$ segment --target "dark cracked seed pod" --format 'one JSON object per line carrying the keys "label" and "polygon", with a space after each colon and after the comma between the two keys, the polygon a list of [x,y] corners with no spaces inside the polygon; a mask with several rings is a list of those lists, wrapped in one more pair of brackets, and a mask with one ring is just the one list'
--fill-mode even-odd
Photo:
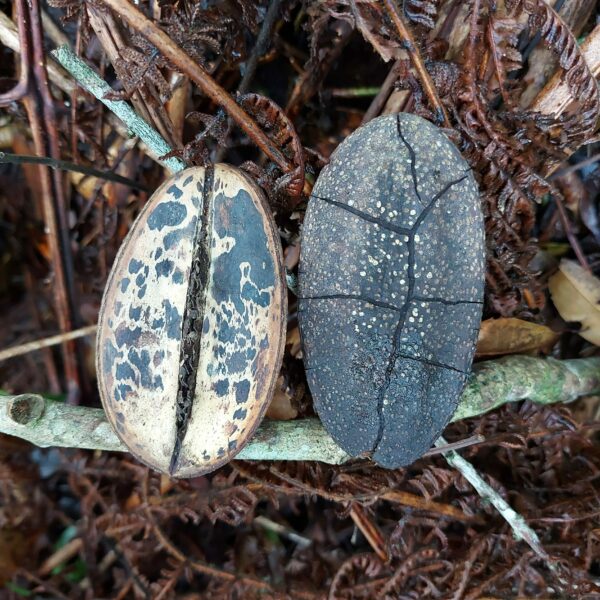
{"label": "dark cracked seed pod", "polygon": [[112,426],[133,454],[149,466],[178,477],[194,477],[212,470],[228,461],[242,448],[260,422],[270,400],[281,363],[285,339],[287,292],[284,282],[280,242],[267,204],[260,189],[242,172],[225,164],[206,169],[198,167],[182,171],[164,183],[152,196],[133,225],[116,258],[102,301],[97,342],[97,370],[101,400]]}
{"label": "dark cracked seed pod", "polygon": [[369,455],[382,466],[393,468],[411,463],[429,449],[454,412],[472,362],[481,317],[484,281],[484,230],[478,190],[468,166],[452,143],[434,125],[410,113],[379,117],[353,133],[336,150],[314,186],[303,227],[299,285],[299,319],[303,341],[307,376],[318,414],[337,443],[352,456]]}

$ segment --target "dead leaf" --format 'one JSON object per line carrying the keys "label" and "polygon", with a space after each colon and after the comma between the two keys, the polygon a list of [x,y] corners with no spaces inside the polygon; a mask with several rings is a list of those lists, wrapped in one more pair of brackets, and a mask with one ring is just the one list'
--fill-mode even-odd
{"label": "dead leaf", "polygon": [[527,353],[548,352],[554,344],[558,338],[557,334],[547,327],[515,318],[501,318],[497,319],[489,319],[482,322],[476,350],[476,357],[484,357],[520,353]]}
{"label": "dead leaf", "polygon": [[290,420],[294,419],[298,416],[298,412],[292,404],[292,391],[289,386],[286,385],[284,377],[280,375],[277,380],[275,392],[266,414],[267,418],[278,420]]}
{"label": "dead leaf", "polygon": [[288,347],[291,356],[297,359],[302,359],[302,346],[299,329],[297,325],[288,330],[286,340],[286,347]]}
{"label": "dead leaf", "polygon": [[3,588],[4,584],[12,579],[20,568],[26,568],[31,560],[32,552],[32,548],[34,541],[37,537],[37,533],[27,531],[12,529],[7,527],[0,529],[0,588]]}
{"label": "dead leaf", "polygon": [[563,319],[568,322],[581,322],[581,328],[578,333],[585,339],[596,345],[600,345],[600,280],[591,273],[587,271],[576,262],[571,260],[563,259],[560,264],[558,272],[549,279],[549,287],[552,299],[556,308]]}

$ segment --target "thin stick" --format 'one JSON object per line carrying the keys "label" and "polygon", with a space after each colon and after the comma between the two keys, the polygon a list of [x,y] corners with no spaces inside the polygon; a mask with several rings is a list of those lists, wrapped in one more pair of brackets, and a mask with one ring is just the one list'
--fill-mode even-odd
{"label": "thin stick", "polygon": [[[53,291],[55,312],[60,331],[66,333],[79,326],[79,303],[76,289],[72,247],[70,243],[67,202],[63,175],[41,166],[38,170],[40,181],[40,203],[46,231],[46,238],[50,251],[50,264],[53,271]],[[26,38],[20,37],[23,56],[28,55],[27,63],[30,70],[30,84],[27,96],[22,99],[29,122],[36,156],[49,156],[58,160],[61,152],[54,98],[51,94],[46,67],[47,59],[42,30],[39,0],[27,0],[23,17],[27,24]],[[76,347],[71,341],[62,344],[63,366],[69,403],[79,403],[81,385],[86,386],[86,382],[81,380]]]}
{"label": "thin stick", "polygon": [[153,23],[138,9],[127,0],[103,0],[104,4],[109,7],[133,29],[142,35],[184,74],[197,84],[204,93],[214,102],[223,108],[265,154],[287,173],[294,167],[283,154],[272,142],[257,124],[235,101],[199,64],[195,62],[164,32]]}
{"label": "thin stick", "polygon": [[551,175],[547,179],[551,181],[556,179],[570,174],[583,168],[594,164],[600,160],[600,154],[596,153],[588,158],[576,163],[569,165],[568,166],[556,171]]}
{"label": "thin stick", "polygon": [[[449,465],[457,469],[474,488],[483,500],[491,503],[508,523],[517,539],[525,541],[541,559],[547,563],[549,567],[555,570],[555,565],[541,544],[536,532],[530,528],[523,517],[519,514],[483,479],[472,465],[454,450],[443,452],[445,458]],[[437,447],[447,443],[441,436],[436,442]]]}
{"label": "thin stick", "polygon": [[577,238],[573,231],[561,197],[559,194],[555,194],[554,198],[561,222],[566,236],[579,262],[584,269],[590,273],[591,273],[591,269]]}
{"label": "thin stick", "polygon": [[410,32],[400,15],[396,3],[392,0],[383,0],[383,4],[385,9],[395,26],[401,39],[405,42],[405,49],[408,53],[411,61],[423,85],[426,94],[433,108],[437,114],[443,120],[445,128],[451,128],[447,113],[438,96],[437,92]]}
{"label": "thin stick", "polygon": [[[463,395],[453,421],[483,414],[505,403],[526,399],[542,404],[574,401],[578,396],[600,394],[600,357],[561,361],[523,356],[514,356],[477,364]],[[42,447],[70,447],[116,451],[127,451],[109,424],[103,409],[69,406],[31,393],[19,396],[0,396],[0,432],[22,438]],[[289,421],[264,421],[252,439],[236,457],[243,460],[291,460],[318,461],[334,464],[346,463],[350,458],[334,441],[325,430],[319,420],[315,418]],[[28,419],[23,420],[22,415],[39,415]]]}
{"label": "thin stick", "polygon": [[110,171],[105,171],[67,161],[47,157],[12,154],[0,151],[0,164],[12,163],[13,164],[41,164],[64,170],[72,171],[118,183],[137,189],[148,192],[150,191],[147,187],[133,180]]}
{"label": "thin stick", "polygon": [[363,506],[359,503],[353,502],[350,509],[350,515],[354,523],[360,530],[378,557],[384,562],[388,562],[390,558],[386,541],[381,531],[375,522],[369,516]]}
{"label": "thin stick", "polygon": [[397,60],[390,69],[376,96],[371,103],[364,115],[361,124],[365,124],[380,114],[385,104],[391,95],[394,84],[398,78],[401,64],[401,60]]}
{"label": "thin stick", "polygon": [[103,80],[84,62],[78,57],[67,46],[62,46],[51,52],[54,57],[78,82],[81,86],[98,99],[123,121],[128,128],[147,145],[150,155],[173,173],[186,169],[186,164],[178,158],[169,158],[162,160],[160,158],[173,150],[166,141],[144,120],[135,112],[127,102],[119,100],[109,100],[105,96],[114,90]]}
{"label": "thin stick", "polygon": [[64,342],[95,334],[98,325],[92,325],[68,332],[29,342],[8,348],[4,350],[0,351],[0,362],[12,358],[48,347],[60,344]]}
{"label": "thin stick", "polygon": [[271,31],[279,14],[282,0],[270,0],[269,7],[265,16],[258,36],[256,40],[255,46],[249,59],[246,64],[245,71],[237,90],[237,94],[244,94],[249,90],[250,84],[254,76],[258,63],[259,59],[265,52],[268,46]]}

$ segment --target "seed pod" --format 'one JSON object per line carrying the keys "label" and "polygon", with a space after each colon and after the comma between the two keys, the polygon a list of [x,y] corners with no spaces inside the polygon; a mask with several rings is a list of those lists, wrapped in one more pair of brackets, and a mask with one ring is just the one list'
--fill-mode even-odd
{"label": "seed pod", "polygon": [[97,369],[101,399],[109,419],[121,439],[135,456],[155,469],[180,477],[192,477],[211,471],[228,461],[242,448],[260,422],[271,398],[281,363],[285,337],[287,294],[283,278],[281,248],[269,209],[260,189],[241,171],[223,164],[207,169],[197,167],[182,171],[164,183],[152,196],[133,225],[116,258],[102,301],[97,344]]}
{"label": "seed pod", "polygon": [[304,221],[300,263],[299,315],[308,381],[319,416],[337,443],[353,457],[365,453],[383,466],[393,468],[411,463],[430,448],[455,410],[472,361],[482,310],[484,274],[484,230],[478,190],[467,164],[447,138],[429,122],[410,114],[381,116],[354,132],[337,148],[315,184]]}

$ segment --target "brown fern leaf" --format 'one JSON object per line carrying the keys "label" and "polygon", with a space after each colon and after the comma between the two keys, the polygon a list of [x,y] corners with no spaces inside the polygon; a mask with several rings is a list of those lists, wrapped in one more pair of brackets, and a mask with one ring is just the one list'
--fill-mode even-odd
{"label": "brown fern leaf", "polygon": [[460,476],[456,470],[447,469],[432,465],[424,468],[422,472],[414,477],[408,480],[408,485],[415,487],[427,500],[431,500],[440,496],[450,487],[451,487]]}
{"label": "brown fern leaf", "polygon": [[355,23],[354,18],[349,8],[348,0],[325,0],[321,2],[308,4],[307,13],[309,20],[307,29],[310,34],[310,58],[305,68],[310,72],[318,71],[322,56],[326,52],[328,44],[331,44],[331,38],[335,36],[334,24],[340,21],[342,21],[354,28]]}
{"label": "brown fern leaf", "polygon": [[129,99],[134,91],[145,83],[155,86],[160,94],[162,103],[170,98],[172,92],[171,87],[161,72],[161,68],[171,67],[170,63],[163,57],[158,50],[141,35],[132,35],[129,47],[121,49],[120,56],[115,65],[124,76],[121,81],[125,92],[111,92],[105,96],[110,99]]}
{"label": "brown fern leaf", "polygon": [[[259,32],[261,21],[265,14],[264,3],[247,0],[233,0],[226,2],[196,2],[192,0],[182,0],[173,4],[170,10],[165,10],[162,25],[166,31],[187,53],[211,72],[216,68],[217,64],[224,63],[229,67],[233,67],[246,60],[248,53],[248,39]],[[286,12],[294,3],[290,2],[286,4]]]}
{"label": "brown fern leaf", "polygon": [[273,189],[269,190],[276,204],[284,207],[285,210],[290,211],[299,203],[304,186],[305,168],[304,150],[294,126],[281,108],[272,100],[260,95],[252,93],[241,96],[237,101],[244,110],[253,117],[276,147],[280,150],[293,165],[292,169],[278,178],[275,182]]}
{"label": "brown fern leaf", "polygon": [[382,4],[371,0],[349,0],[349,4],[351,8],[351,13],[354,18],[356,27],[379,54],[384,61],[388,61],[399,57],[399,50],[403,48],[403,44],[387,12],[383,10]]}
{"label": "brown fern leaf", "polygon": [[343,600],[350,599],[355,600],[379,597],[378,592],[381,588],[385,580],[375,579],[384,569],[384,565],[375,554],[360,554],[352,556],[342,564],[334,576],[329,589],[328,600]]}
{"label": "brown fern leaf", "polygon": [[207,114],[196,111],[191,112],[186,115],[186,118],[190,123],[203,125],[203,130],[195,136],[195,142],[205,138],[212,138],[222,145],[226,144],[227,132],[227,120],[223,111],[220,110],[214,115]]}
{"label": "brown fern leaf", "polygon": [[[175,588],[180,578],[185,574],[187,569],[186,565],[168,556],[167,561],[167,566],[160,569],[160,578],[149,586],[153,600],[170,600],[176,597]],[[190,580],[190,573],[188,572],[186,577]]]}
{"label": "brown fern leaf", "polygon": [[578,115],[578,125],[572,124],[567,132],[569,139],[569,147],[574,150],[594,133],[600,114],[600,93],[595,77],[591,72],[574,35],[561,18],[551,6],[543,0],[509,0],[506,7],[516,15],[526,12],[529,16],[529,25],[533,32],[539,32],[551,50],[557,55],[560,65],[565,71],[565,80],[576,106],[571,113]]}
{"label": "brown fern leaf", "polygon": [[186,118],[189,123],[202,125],[202,129],[194,135],[193,139],[188,142],[181,148],[175,149],[163,156],[162,159],[174,157],[180,158],[189,165],[207,166],[210,162],[210,150],[208,142],[211,139],[222,145],[226,145],[227,127],[227,119],[225,114],[222,110],[218,110],[214,115],[193,111],[187,114]]}
{"label": "brown fern leaf", "polygon": [[454,566],[450,561],[440,560],[438,551],[430,548],[426,548],[416,552],[402,561],[380,592],[380,597],[386,600],[394,600],[401,594],[407,594],[411,592],[418,598],[437,597],[435,590],[452,574]]}
{"label": "brown fern leaf", "polygon": [[385,491],[398,488],[405,477],[405,469],[389,470],[378,468],[371,465],[347,465],[335,466],[318,463],[287,462],[273,463],[268,470],[268,476],[263,479],[279,485],[286,484],[295,488],[296,493],[308,493],[317,495],[340,502],[359,501],[363,503],[376,501]]}
{"label": "brown fern leaf", "polygon": [[[463,152],[479,179],[485,219],[488,266],[486,270],[486,309],[489,314],[534,316],[529,312],[524,296],[525,291],[538,296],[538,284],[533,278],[527,267],[536,250],[535,241],[531,239],[535,219],[534,202],[548,191],[548,185],[539,175],[550,162],[561,160],[566,156],[565,136],[551,136],[557,132],[546,118],[520,112],[514,102],[504,107],[504,112],[493,111],[489,100],[494,88],[503,88],[503,71],[498,67],[496,71],[497,82],[491,84],[483,77],[488,69],[482,67],[481,57],[487,55],[486,40],[482,33],[486,28],[490,31],[489,15],[482,11],[482,0],[474,0],[469,37],[466,47],[464,68],[457,82],[456,102],[453,108],[463,137],[461,144]],[[489,35],[498,49],[504,45],[498,38],[502,32],[502,28]],[[508,27],[509,45],[513,43],[514,29]],[[540,146],[548,151],[539,152]]]}
{"label": "brown fern leaf", "polygon": [[222,54],[226,43],[226,34],[230,33],[233,20],[215,11],[207,10],[202,3],[196,3],[192,5],[183,2],[180,9],[173,12],[163,26],[165,30],[174,41],[188,54],[204,67],[209,67],[210,61],[218,55]]}
{"label": "brown fern leaf", "polygon": [[208,502],[206,513],[211,522],[222,521],[233,526],[237,526],[243,523],[248,522],[252,519],[255,508],[259,500],[255,494],[246,487],[238,486],[237,487],[218,494]]}
{"label": "brown fern leaf", "polygon": [[498,89],[506,106],[512,108],[516,106],[517,89],[519,85],[516,80],[507,80],[507,74],[520,69],[522,65],[522,57],[518,48],[519,36],[524,28],[523,24],[511,18],[498,18],[491,16],[488,22],[487,31],[492,61],[497,81]]}
{"label": "brown fern leaf", "polygon": [[409,20],[413,22],[421,25],[428,29],[433,29],[438,15],[439,6],[442,4],[442,0],[406,0],[403,4],[404,13]]}
{"label": "brown fern leaf", "polygon": [[101,8],[103,4],[98,0],[48,0],[48,6],[64,10],[64,14],[60,19],[63,24],[65,23],[79,20],[79,30],[82,44],[85,45],[90,40],[92,29],[89,21],[89,17],[85,7],[88,2],[96,8]]}
{"label": "brown fern leaf", "polygon": [[454,597],[459,598],[463,597],[466,589],[470,582],[475,578],[481,575],[488,567],[489,562],[491,558],[491,551],[496,545],[495,536],[487,535],[479,535],[473,539],[469,545],[465,545],[466,556],[455,568],[451,585],[451,589],[455,590]]}
{"label": "brown fern leaf", "polygon": [[346,469],[342,466],[332,474],[331,483],[331,489],[336,493],[352,499],[359,499],[364,502],[377,500],[382,494],[389,490],[399,489],[406,477],[406,470],[402,469],[389,470],[372,467],[358,470],[350,468]]}
{"label": "brown fern leaf", "polygon": [[[432,545],[433,538],[437,538],[439,542],[438,547],[441,552],[448,547],[448,537],[441,529],[448,524],[432,518],[421,517],[413,514],[407,514],[401,518],[389,537],[389,543],[392,555],[396,558],[404,560],[423,546],[428,546]],[[416,540],[419,540],[419,548],[416,548]]]}

